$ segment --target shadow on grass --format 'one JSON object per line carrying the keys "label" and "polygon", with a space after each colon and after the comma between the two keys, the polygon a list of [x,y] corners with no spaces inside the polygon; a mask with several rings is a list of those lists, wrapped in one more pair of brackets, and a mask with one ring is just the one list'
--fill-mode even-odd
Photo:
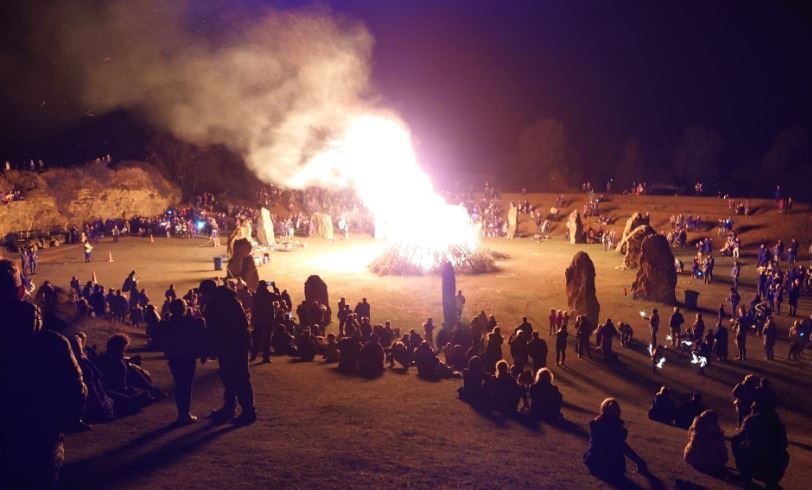
{"label": "shadow on grass", "polygon": [[153,472],[203,448],[209,443],[238,428],[230,425],[226,426],[207,424],[193,431],[178,437],[154,449],[135,455],[131,454],[137,447],[151,442],[172,429],[168,426],[155,430],[108,453],[68,464],[63,468],[61,482],[58,488],[67,489],[79,488],[88,489],[115,488],[131,479],[143,477]]}

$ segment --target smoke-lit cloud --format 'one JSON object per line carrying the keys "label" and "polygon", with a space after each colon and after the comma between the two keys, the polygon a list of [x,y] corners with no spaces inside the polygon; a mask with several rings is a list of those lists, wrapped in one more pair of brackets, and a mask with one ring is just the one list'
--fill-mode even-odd
{"label": "smoke-lit cloud", "polygon": [[264,10],[261,15],[224,22],[213,30],[205,17],[190,15],[191,3],[150,0],[121,0],[110,2],[63,2],[39,19],[48,28],[48,48],[74,71],[74,85],[84,106],[98,114],[119,108],[135,110],[153,123],[187,141],[200,144],[222,144],[242,154],[250,168],[263,180],[288,184],[299,169],[329,136],[341,132],[350,117],[368,105],[370,62],[373,39],[362,23],[339,17],[326,8],[289,11]]}

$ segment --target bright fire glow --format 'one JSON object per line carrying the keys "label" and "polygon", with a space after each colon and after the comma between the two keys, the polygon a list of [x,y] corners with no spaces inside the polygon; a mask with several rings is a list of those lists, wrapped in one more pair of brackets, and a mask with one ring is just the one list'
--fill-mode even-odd
{"label": "bright fire glow", "polygon": [[296,177],[292,184],[302,186],[327,179],[332,181],[330,185],[352,186],[374,217],[376,238],[383,240],[387,248],[394,247],[399,255],[424,271],[430,271],[449,259],[454,264],[475,251],[479,240],[467,211],[461,206],[448,204],[434,191],[430,178],[419,167],[409,131],[402,122],[393,117],[378,115],[363,115],[356,118],[342,135],[331,143],[326,150],[314,156]]}

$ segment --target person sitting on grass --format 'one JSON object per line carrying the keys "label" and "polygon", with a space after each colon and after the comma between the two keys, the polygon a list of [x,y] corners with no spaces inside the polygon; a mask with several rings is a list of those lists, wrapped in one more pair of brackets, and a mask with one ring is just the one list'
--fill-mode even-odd
{"label": "person sitting on grass", "polygon": [[288,333],[285,325],[280,323],[275,328],[270,340],[273,350],[276,355],[288,355],[292,356],[296,355],[296,349],[293,336]]}
{"label": "person sitting on grass", "polygon": [[404,336],[402,340],[394,343],[391,349],[390,367],[394,367],[394,363],[396,362],[401,365],[404,369],[408,369],[413,362],[413,354],[411,350],[408,346],[408,336]]}
{"label": "person sitting on grass", "polygon": [[690,427],[696,417],[700,415],[705,410],[701,393],[693,392],[688,400],[679,405],[676,409],[675,416],[675,425],[680,428],[687,429]]}
{"label": "person sitting on grass", "polygon": [[[296,340],[297,344],[296,350],[301,361],[309,362],[314,360],[316,355],[316,344],[311,333],[311,328],[304,328]],[[318,325],[314,323],[313,327],[318,327]]]}
{"label": "person sitting on grass", "polygon": [[673,425],[676,415],[676,406],[671,396],[671,392],[666,386],[662,386],[656,394],[648,413],[649,419],[669,425]]}
{"label": "person sitting on grass", "polygon": [[78,423],[79,428],[90,428],[86,423],[111,421],[115,419],[113,399],[105,393],[103,375],[95,363],[89,356],[85,346],[87,336],[83,331],[68,337],[72,350],[82,372],[82,377],[87,388],[87,396],[82,414]]}
{"label": "person sitting on grass", "polygon": [[360,333],[356,331],[355,335],[341,339],[337,344],[337,347],[340,353],[338,369],[341,373],[350,374],[354,373],[358,364],[361,348],[360,337]]}
{"label": "person sitting on grass", "polygon": [[553,372],[546,368],[542,368],[537,371],[535,378],[535,383],[531,386],[530,391],[531,404],[530,407],[530,415],[541,420],[553,421],[562,417],[561,410],[563,398],[557,387],[553,384],[554,378]]}
{"label": "person sitting on grass", "polygon": [[788,442],[786,429],[772,406],[762,398],[756,398],[752,405],[752,413],[745,418],[739,431],[731,440],[731,445],[737,467],[744,483],[749,485],[752,479],[762,481],[768,489],[779,488],[778,483],[783,477],[790,460],[787,450]]}
{"label": "person sitting on grass", "polygon": [[590,444],[582,459],[592,474],[608,482],[621,484],[626,472],[625,456],[637,464],[639,473],[647,473],[646,462],[630,448],[626,442],[628,432],[621,417],[621,411],[619,403],[613,398],[607,398],[601,404],[599,414],[589,423],[590,431]]}
{"label": "person sitting on grass", "polygon": [[361,375],[367,377],[376,377],[383,373],[384,367],[385,354],[378,335],[372,334],[369,341],[364,344],[360,351],[359,362],[359,370]]}
{"label": "person sitting on grass", "polygon": [[483,360],[478,356],[474,356],[469,359],[467,368],[463,370],[463,386],[457,390],[460,399],[474,405],[478,405],[483,404],[486,398],[485,383],[488,377],[484,370]]}
{"label": "person sitting on grass", "polygon": [[335,334],[327,334],[327,342],[323,356],[325,363],[335,363],[339,361],[340,357],[337,345],[336,338]]}
{"label": "person sitting on grass", "polygon": [[453,370],[440,361],[437,355],[432,350],[427,341],[423,340],[415,351],[414,356],[415,364],[418,371],[418,376],[424,379],[432,380],[453,376]]}
{"label": "person sitting on grass", "polygon": [[132,359],[124,356],[126,350],[130,343],[130,339],[126,334],[113,334],[108,340],[106,352],[98,358],[97,363],[104,377],[104,384],[106,392],[114,401],[115,415],[119,416],[135,412],[154,401],[165,396],[157,388],[153,387],[148,372],[137,366],[138,358]]}
{"label": "person sitting on grass", "polygon": [[511,374],[509,370],[509,366],[506,361],[502,360],[496,364],[496,373],[489,378],[488,388],[491,399],[491,405],[497,410],[504,413],[512,413],[516,411],[521,394],[520,388],[515,379]]}
{"label": "person sitting on grass", "polygon": [[684,451],[684,458],[687,463],[698,471],[714,475],[723,475],[726,470],[726,464],[728,460],[728,455],[724,433],[720,426],[717,414],[710,410],[706,410],[692,420],[689,430],[689,439]]}

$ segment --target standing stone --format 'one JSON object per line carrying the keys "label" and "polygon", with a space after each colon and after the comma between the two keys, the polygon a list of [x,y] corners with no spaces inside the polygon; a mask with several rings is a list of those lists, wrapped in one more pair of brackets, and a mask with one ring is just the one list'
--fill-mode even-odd
{"label": "standing stone", "polygon": [[263,206],[260,211],[260,215],[257,233],[257,241],[262,245],[271,247],[275,246],[275,238],[273,228],[273,222],[271,218],[270,211]]}
{"label": "standing stone", "polygon": [[666,238],[662,235],[656,234],[645,238],[642,243],[638,269],[636,278],[632,286],[632,293],[633,297],[670,304],[676,304],[676,298],[675,291],[677,283],[677,276],[674,264],[674,257],[670,246]]}
{"label": "standing stone", "polygon": [[317,301],[326,308],[324,315],[324,325],[331,323],[331,311],[329,299],[328,287],[324,281],[317,275],[311,275],[306,280],[304,284],[304,291],[305,299],[308,304],[312,304],[313,301]]}
{"label": "standing stone", "polygon": [[453,266],[450,261],[446,261],[441,270],[442,276],[442,299],[444,319],[446,327],[450,328],[456,325],[459,319],[457,315],[456,301],[455,297],[456,291],[456,285],[455,272]]}
{"label": "standing stone", "polygon": [[315,225],[315,230],[317,235],[330,240],[334,240],[334,233],[332,219],[330,215],[325,213],[313,213],[312,219]]}
{"label": "standing stone", "polygon": [[634,229],[627,237],[624,243],[626,251],[624,258],[624,267],[628,269],[635,269],[639,266],[639,262],[642,244],[645,238],[656,235],[656,231],[648,225],[644,224]]}
{"label": "standing stone", "polygon": [[569,232],[569,242],[572,244],[576,244],[585,243],[585,236],[583,224],[578,210],[574,210],[569,216],[566,226]]}
{"label": "standing stone", "polygon": [[642,225],[650,225],[650,218],[648,214],[644,214],[639,212],[635,212],[627,219],[621,238],[621,240],[616,249],[620,254],[626,254],[626,243],[632,231]]}
{"label": "standing stone", "polygon": [[510,207],[508,211],[508,222],[506,238],[510,239],[514,239],[518,226],[518,207],[515,202],[511,202]]}
{"label": "standing stone", "polygon": [[592,325],[598,325],[600,309],[600,305],[596,297],[595,280],[596,274],[594,264],[586,252],[579,252],[574,255],[571,265],[565,270],[566,289],[569,308],[580,314],[584,314]]}

